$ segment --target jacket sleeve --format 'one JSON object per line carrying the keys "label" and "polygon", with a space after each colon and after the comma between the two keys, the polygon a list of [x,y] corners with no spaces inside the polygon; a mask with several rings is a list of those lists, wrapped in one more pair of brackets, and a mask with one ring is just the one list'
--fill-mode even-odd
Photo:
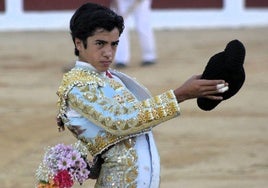
{"label": "jacket sleeve", "polygon": [[81,87],[76,87],[72,88],[68,94],[68,105],[72,108],[91,121],[95,124],[101,127],[110,133],[114,135],[121,136],[132,134],[137,134],[149,130],[158,124],[173,118],[179,115],[180,110],[175,96],[172,89],[164,93],[148,99],[141,101],[134,100],[134,101],[119,102],[116,98],[111,97],[107,97],[101,89],[97,88],[92,88],[88,86],[83,86]]}

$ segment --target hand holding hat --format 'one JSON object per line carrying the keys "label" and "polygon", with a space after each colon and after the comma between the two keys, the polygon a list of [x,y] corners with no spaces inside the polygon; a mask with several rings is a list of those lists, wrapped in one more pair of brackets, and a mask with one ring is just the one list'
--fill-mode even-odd
{"label": "hand holding hat", "polygon": [[[222,92],[219,95],[223,97],[223,100],[227,100],[233,96],[239,91],[243,84],[245,80],[245,72],[243,67],[245,56],[246,51],[244,45],[238,40],[231,40],[227,45],[224,51],[216,54],[210,58],[208,62],[202,75],[201,79],[207,79],[211,80],[216,79],[221,79],[228,83],[228,87],[218,86],[218,90]],[[197,98],[197,103],[200,109],[207,111],[214,109],[221,101],[204,98]]]}

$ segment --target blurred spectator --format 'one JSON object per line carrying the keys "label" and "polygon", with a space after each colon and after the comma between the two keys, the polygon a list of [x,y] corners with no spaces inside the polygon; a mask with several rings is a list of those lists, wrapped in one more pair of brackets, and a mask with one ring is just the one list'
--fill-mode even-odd
{"label": "blurred spectator", "polygon": [[123,16],[125,20],[125,29],[121,36],[120,35],[120,40],[115,58],[115,68],[122,68],[126,67],[129,63],[131,54],[130,48],[129,37],[129,32],[128,17],[133,16],[135,23],[136,30],[138,34],[142,55],[142,60],[141,65],[144,66],[152,65],[156,63],[156,51],[154,35],[152,27],[150,22],[151,8],[152,0],[112,0],[111,4],[111,8],[115,10],[119,14]]}

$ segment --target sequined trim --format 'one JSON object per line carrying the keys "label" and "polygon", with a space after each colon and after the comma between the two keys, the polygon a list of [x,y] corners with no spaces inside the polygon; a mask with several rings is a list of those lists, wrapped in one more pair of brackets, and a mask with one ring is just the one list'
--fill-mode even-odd
{"label": "sequined trim", "polygon": [[58,116],[61,116],[65,114],[67,109],[66,99],[69,92],[73,87],[78,86],[85,86],[89,84],[92,85],[96,86],[94,87],[100,86],[104,86],[104,82],[101,78],[97,77],[100,75],[98,73],[94,71],[90,71],[79,68],[74,68],[76,69],[73,69],[67,73],[64,74],[62,82],[58,89],[57,94],[59,97],[59,101],[58,99],[57,105],[59,109],[59,113]]}
{"label": "sequined trim", "polygon": [[85,137],[82,136],[80,137],[75,136],[82,141],[88,149],[88,150],[92,156],[95,156],[102,153],[108,149],[110,147],[124,140],[136,137],[137,136],[149,131],[151,129],[146,129],[136,134],[132,134],[128,136],[116,136],[109,133],[104,130],[99,132],[97,136],[93,139],[89,139]]}
{"label": "sequined trim", "polygon": [[102,155],[102,157],[105,161],[103,165],[101,170],[100,175],[96,183],[95,188],[121,187],[128,188],[136,188],[137,186],[137,178],[138,174],[137,159],[138,159],[136,151],[134,147],[136,140],[135,138],[131,139],[127,139],[121,142],[110,149]]}

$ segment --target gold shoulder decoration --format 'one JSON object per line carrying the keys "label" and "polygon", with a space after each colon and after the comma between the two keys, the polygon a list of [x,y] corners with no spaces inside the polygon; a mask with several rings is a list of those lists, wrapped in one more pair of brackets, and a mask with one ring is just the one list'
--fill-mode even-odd
{"label": "gold shoulder decoration", "polygon": [[65,112],[66,108],[66,102],[67,96],[69,92],[73,87],[78,86],[82,86],[91,85],[96,87],[103,86],[104,86],[104,81],[100,78],[97,76],[100,74],[96,73],[98,72],[85,70],[83,69],[76,68],[74,69],[73,69],[67,73],[64,74],[61,84],[58,89],[57,94],[59,97],[57,104],[58,107],[60,111],[59,114],[59,116]]}

